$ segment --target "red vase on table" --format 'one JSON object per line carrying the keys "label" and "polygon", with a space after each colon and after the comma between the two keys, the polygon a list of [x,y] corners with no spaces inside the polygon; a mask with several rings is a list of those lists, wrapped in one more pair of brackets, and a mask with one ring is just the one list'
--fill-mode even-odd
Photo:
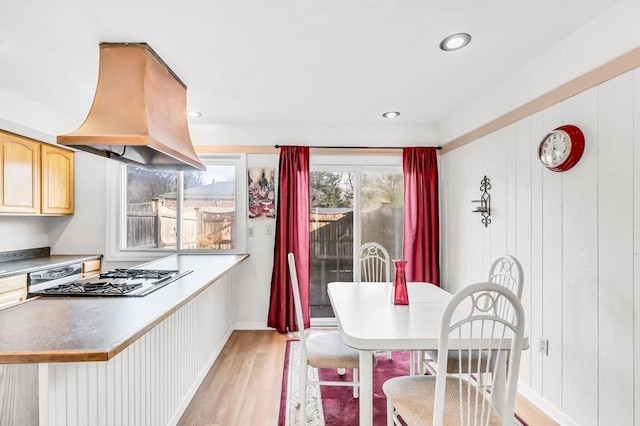
{"label": "red vase on table", "polygon": [[403,259],[399,259],[397,260],[393,260],[395,267],[395,276],[393,284],[393,303],[396,305],[409,305],[408,292],[406,283],[405,270],[407,261]]}

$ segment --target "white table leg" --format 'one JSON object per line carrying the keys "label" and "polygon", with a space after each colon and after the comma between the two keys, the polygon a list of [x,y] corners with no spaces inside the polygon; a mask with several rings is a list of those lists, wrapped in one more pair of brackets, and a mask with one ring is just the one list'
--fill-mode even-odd
{"label": "white table leg", "polygon": [[360,350],[359,353],[360,377],[359,414],[360,418],[359,422],[360,426],[371,426],[373,423],[373,391],[372,387],[373,377],[373,351]]}

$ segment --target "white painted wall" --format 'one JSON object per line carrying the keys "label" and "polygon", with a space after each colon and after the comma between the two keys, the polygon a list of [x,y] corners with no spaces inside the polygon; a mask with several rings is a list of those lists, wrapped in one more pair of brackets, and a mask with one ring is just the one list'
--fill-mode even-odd
{"label": "white painted wall", "polygon": [[280,124],[231,124],[227,123],[215,124],[204,124],[190,123],[190,135],[194,145],[207,145],[214,141],[222,145],[310,145],[367,146],[395,146],[399,147],[413,145],[435,145],[441,142],[438,126],[427,124],[399,124],[389,123],[364,125],[343,123],[339,124],[286,123]]}
{"label": "white painted wall", "polygon": [[[275,225],[275,219],[263,218],[247,219],[247,226],[253,229],[254,237],[248,236],[247,251],[251,256],[236,271],[236,280],[234,286],[234,296],[236,329],[266,329],[270,292],[271,275],[273,260]],[[276,182],[278,178],[278,154],[254,154],[247,156],[247,166],[273,167],[276,172]],[[270,236],[266,233],[270,227]]]}
{"label": "white painted wall", "polygon": [[48,219],[49,237],[49,242],[52,252],[58,254],[104,254],[106,245],[106,234],[105,227],[107,210],[106,205],[106,171],[107,159],[88,153],[75,151],[75,173],[77,177],[75,181],[75,204],[73,217],[52,217]]}
{"label": "white painted wall", "polygon": [[511,77],[486,91],[459,110],[451,114],[439,123],[439,132],[443,141],[449,141],[461,136],[521,106],[579,76],[640,46],[640,0],[626,0],[618,2],[574,33],[537,57]]}
{"label": "white painted wall", "polygon": [[[103,254],[105,250],[106,163],[106,159],[82,152],[75,152],[75,165],[74,216],[56,217],[0,216],[0,251],[7,251],[50,246],[52,254]],[[55,144],[56,135],[79,124],[60,114],[30,100],[19,94],[5,88],[0,88],[0,128],[21,135],[45,142]]]}
{"label": "white painted wall", "polygon": [[42,217],[4,216],[0,216],[0,252],[18,250],[27,248],[48,247],[49,241],[47,219]]}
{"label": "white painted wall", "polygon": [[[491,258],[503,253],[513,254],[521,261],[525,272],[524,304],[531,347],[523,356],[521,374],[522,390],[558,416],[562,423],[617,425],[640,424],[640,90],[640,69],[636,69],[441,156],[441,174],[442,278],[444,287],[453,291],[486,278]],[[571,170],[562,174],[548,171],[537,160],[537,147],[544,134],[562,124],[575,124],[585,133],[586,147],[582,160]],[[480,222],[480,216],[471,212],[473,198],[478,200],[480,181],[485,174],[491,179],[492,222],[487,229]],[[543,356],[536,348],[540,336],[549,340],[549,356]]]}

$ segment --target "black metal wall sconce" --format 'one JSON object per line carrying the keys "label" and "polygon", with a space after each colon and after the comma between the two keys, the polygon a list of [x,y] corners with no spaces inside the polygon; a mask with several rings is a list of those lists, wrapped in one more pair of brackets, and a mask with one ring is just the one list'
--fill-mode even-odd
{"label": "black metal wall sconce", "polygon": [[486,228],[491,222],[490,216],[491,214],[491,197],[489,193],[491,186],[490,179],[485,175],[481,181],[480,190],[482,193],[480,200],[472,200],[473,203],[480,203],[472,212],[477,213],[481,213],[482,217],[481,221]]}

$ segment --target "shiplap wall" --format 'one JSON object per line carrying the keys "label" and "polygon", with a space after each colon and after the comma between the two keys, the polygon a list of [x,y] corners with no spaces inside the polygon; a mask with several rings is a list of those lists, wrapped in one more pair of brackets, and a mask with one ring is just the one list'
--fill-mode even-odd
{"label": "shiplap wall", "polygon": [[[454,291],[474,282],[485,280],[492,258],[503,253],[514,254],[521,262],[526,275],[523,299],[531,348],[522,355],[521,388],[564,422],[572,421],[578,424],[623,425],[640,425],[640,69],[635,69],[446,154],[440,158],[442,250],[441,257],[443,286]],[[586,145],[582,160],[569,172],[557,173],[546,170],[537,159],[538,143],[547,132],[563,124],[575,124],[585,133]],[[487,229],[480,223],[480,215],[472,213],[472,200],[479,199],[481,179],[485,174],[491,179],[491,223]],[[547,357],[537,350],[540,336],[549,341]]]}
{"label": "shiplap wall", "polygon": [[223,277],[112,359],[106,362],[39,364],[40,425],[169,425],[176,424],[230,335],[233,323],[233,272]]}

